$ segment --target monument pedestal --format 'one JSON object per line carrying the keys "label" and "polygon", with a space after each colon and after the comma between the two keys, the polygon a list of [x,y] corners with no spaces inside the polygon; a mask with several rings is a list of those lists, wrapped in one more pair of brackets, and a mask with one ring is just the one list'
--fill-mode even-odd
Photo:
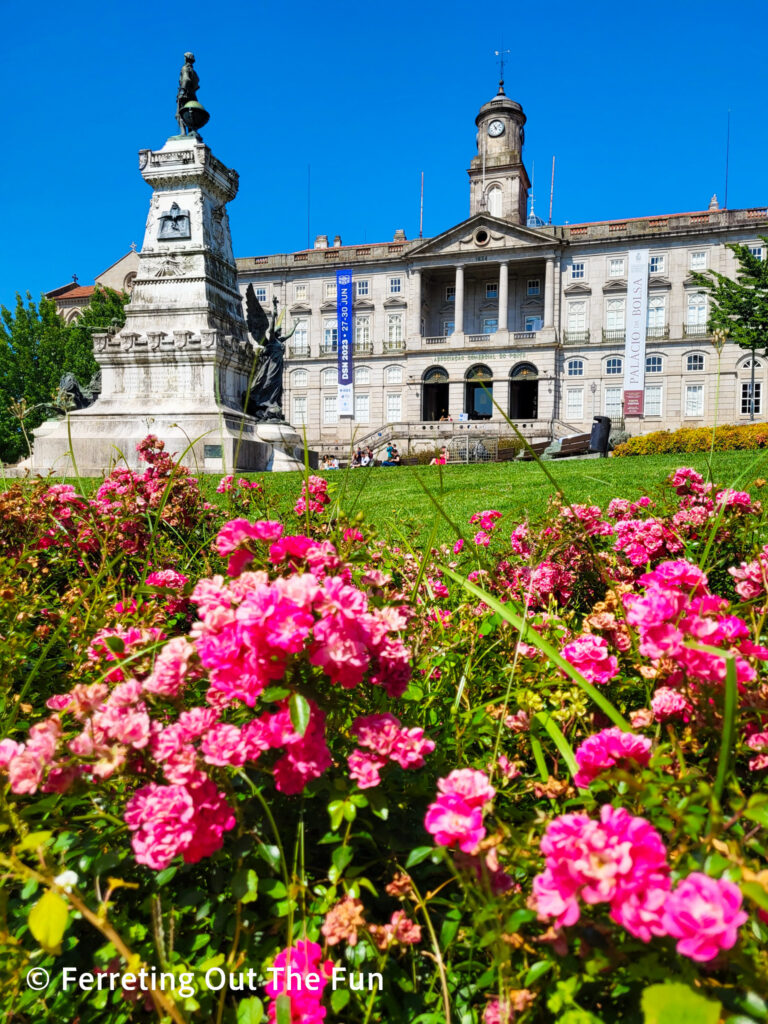
{"label": "monument pedestal", "polygon": [[259,423],[256,427],[255,434],[259,441],[270,446],[271,451],[265,468],[271,471],[304,471],[304,440],[289,424],[269,423]]}
{"label": "monument pedestal", "polygon": [[304,467],[292,458],[288,434],[301,445],[301,438],[284,425],[261,424],[242,410],[261,350],[249,339],[240,295],[226,206],[238,192],[238,175],[215,158],[208,147],[192,135],[170,138],[159,151],[142,150],[139,155],[140,172],[153,191],[138,268],[123,329],[119,333],[94,335],[94,354],[101,370],[101,395],[91,407],[71,412],[66,419],[46,422],[34,432],[33,456],[24,465],[34,473],[69,475],[100,475],[120,460],[137,467],[135,445],[148,434],[154,434],[194,472],[236,473],[240,471]]}

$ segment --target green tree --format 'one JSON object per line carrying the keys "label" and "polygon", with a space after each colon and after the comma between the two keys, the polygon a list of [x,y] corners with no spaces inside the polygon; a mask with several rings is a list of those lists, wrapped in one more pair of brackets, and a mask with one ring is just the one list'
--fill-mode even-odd
{"label": "green tree", "polygon": [[[739,263],[735,280],[713,270],[691,274],[695,283],[709,292],[711,300],[709,327],[726,333],[736,344],[751,351],[752,355],[751,368],[752,373],[750,395],[750,417],[754,420],[755,370],[755,354],[759,349],[768,355],[768,258],[761,258],[753,254],[747,245],[736,243],[728,243],[727,248],[734,252]],[[762,236],[762,240],[768,249],[768,237]]]}
{"label": "green tree", "polygon": [[37,305],[28,293],[25,300],[17,293],[15,310],[0,307],[0,461],[13,462],[29,454],[26,435],[52,414],[45,404],[55,400],[61,375],[72,372],[83,385],[87,384],[98,367],[93,355],[92,336],[94,331],[119,328],[125,321],[124,305],[128,298],[111,290],[96,288],[90,304],[75,323],[66,325],[58,313],[54,302],[43,295]]}

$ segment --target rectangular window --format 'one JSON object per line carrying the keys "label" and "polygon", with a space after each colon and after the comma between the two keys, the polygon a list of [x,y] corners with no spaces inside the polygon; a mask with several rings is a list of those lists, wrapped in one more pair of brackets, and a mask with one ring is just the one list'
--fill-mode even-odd
{"label": "rectangular window", "polygon": [[527,279],[527,296],[536,296],[540,294],[540,279]]}
{"label": "rectangular window", "polygon": [[324,289],[324,295],[326,299],[332,299],[336,298],[337,294],[337,286],[335,281],[330,282],[325,282]]}
{"label": "rectangular window", "polygon": [[371,320],[370,316],[357,315],[354,319],[354,340],[356,344],[365,344],[369,343],[371,338],[370,325]]}
{"label": "rectangular window", "polygon": [[369,293],[369,280],[355,280],[354,285],[355,297],[358,298],[368,297]]}
{"label": "rectangular window", "polygon": [[489,335],[495,333],[498,329],[498,319],[494,318],[485,318],[483,321],[483,329],[482,333]]}
{"label": "rectangular window", "polygon": [[703,416],[704,399],[704,389],[703,385],[687,385],[685,392],[685,415],[688,417],[699,417]]}
{"label": "rectangular window", "polygon": [[308,321],[305,319],[300,319],[295,322],[296,326],[292,342],[293,351],[297,354],[303,352],[308,353],[309,349],[309,342]]}
{"label": "rectangular window", "polygon": [[338,326],[336,318],[328,318],[324,320],[323,333],[323,346],[326,351],[331,351],[336,350],[338,339]]}
{"label": "rectangular window", "polygon": [[566,418],[583,419],[583,388],[568,388],[566,391]]}
{"label": "rectangular window", "polygon": [[606,304],[606,330],[611,331],[625,331],[625,301],[622,297],[621,299],[609,299]]}
{"label": "rectangular window", "polygon": [[623,278],[625,273],[625,262],[624,258],[613,258],[609,259],[609,265],[608,269],[610,278]]}
{"label": "rectangular window", "polygon": [[606,387],[604,393],[604,406],[605,410],[604,414],[612,418],[620,418],[622,414],[622,399],[623,389],[620,387]]}
{"label": "rectangular window", "polygon": [[400,343],[402,340],[402,315],[398,313],[396,314],[388,314],[387,321],[387,338],[390,343]]}
{"label": "rectangular window", "polygon": [[539,317],[531,315],[525,317],[524,331],[528,333],[536,332],[542,328],[543,320]]}
{"label": "rectangular window", "polygon": [[694,251],[690,253],[690,260],[689,264],[692,271],[702,271],[706,269],[707,263],[707,255],[706,251]]}
{"label": "rectangular window", "polygon": [[443,329],[443,336],[451,336],[454,332],[455,326],[455,322],[452,320],[445,320],[442,325]]}
{"label": "rectangular window", "polygon": [[576,280],[585,279],[585,262],[581,261],[579,262],[574,262],[571,267],[571,279]]}
{"label": "rectangular window", "polygon": [[335,424],[338,420],[337,411],[337,395],[323,395],[323,423],[329,425]]}
{"label": "rectangular window", "polygon": [[267,288],[265,287],[259,286],[254,288],[255,296],[259,303],[263,305],[267,300]]}
{"label": "rectangular window", "polygon": [[360,423],[365,424],[369,423],[369,394],[355,394],[354,398],[355,420]]}
{"label": "rectangular window", "polygon": [[447,302],[451,302],[455,301],[456,289],[455,285],[450,285],[445,287],[445,299]]}
{"label": "rectangular window", "polygon": [[392,295],[396,294],[400,294],[402,290],[402,278],[398,277],[394,277],[389,279],[389,294]]}
{"label": "rectangular window", "polygon": [[662,296],[658,297],[654,296],[648,300],[647,315],[647,326],[650,328],[659,329],[664,327],[666,323],[666,306],[665,297]]}
{"label": "rectangular window", "polygon": [[751,408],[752,404],[751,400],[752,396],[752,385],[751,381],[741,383],[741,415],[761,414],[761,398],[762,386],[761,382],[756,381],[754,384],[754,409]]}
{"label": "rectangular window", "polygon": [[292,424],[299,426],[307,424],[307,396],[295,396],[293,399],[293,407]]}
{"label": "rectangular window", "polygon": [[749,252],[759,260],[762,261],[764,258],[764,246],[761,244],[749,244],[748,246]]}
{"label": "rectangular window", "polygon": [[650,274],[661,274],[665,272],[665,255],[658,255],[656,256],[650,256],[649,269]]}
{"label": "rectangular window", "polygon": [[388,422],[395,422],[401,419],[401,393],[388,393],[386,400],[386,417]]}
{"label": "rectangular window", "polygon": [[296,302],[302,301],[306,301],[307,297],[307,287],[306,283],[298,283],[294,285],[294,298]]}
{"label": "rectangular window", "polygon": [[645,417],[662,416],[662,385],[649,385],[645,387],[644,410]]}
{"label": "rectangular window", "polygon": [[581,300],[577,301],[573,301],[568,304],[567,315],[567,329],[569,332],[574,331],[582,331],[586,330],[586,301]]}
{"label": "rectangular window", "polygon": [[494,298],[498,298],[498,282],[486,282],[486,299]]}
{"label": "rectangular window", "polygon": [[698,326],[705,327],[707,319],[707,310],[706,299],[704,295],[700,293],[696,293],[688,296],[687,305],[687,318],[686,322],[688,326]]}

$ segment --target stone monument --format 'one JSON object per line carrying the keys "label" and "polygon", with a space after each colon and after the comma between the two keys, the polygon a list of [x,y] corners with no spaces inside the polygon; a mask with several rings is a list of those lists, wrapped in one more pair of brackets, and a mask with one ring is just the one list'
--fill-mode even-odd
{"label": "stone monument", "polygon": [[139,151],[139,170],[153,190],[139,262],[124,326],[118,333],[94,334],[94,354],[101,370],[101,390],[94,404],[68,412],[66,419],[49,420],[34,431],[33,455],[19,469],[62,476],[99,475],[120,459],[137,467],[135,445],[149,433],[158,435],[183,463],[197,472],[229,472],[272,469],[303,469],[302,438],[285,423],[264,422],[243,410],[259,372],[265,334],[250,338],[238,285],[226,206],[238,192],[238,174],[217,160],[196,131],[208,121],[208,114],[196,100],[197,79],[191,54],[186,54],[177,100],[177,117],[190,133],[170,137],[161,149]]}

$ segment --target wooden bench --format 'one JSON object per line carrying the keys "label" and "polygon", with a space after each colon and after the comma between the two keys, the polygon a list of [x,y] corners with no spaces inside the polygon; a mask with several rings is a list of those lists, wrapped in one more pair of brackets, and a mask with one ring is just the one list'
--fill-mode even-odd
{"label": "wooden bench", "polygon": [[532,461],[534,457],[530,449],[532,449],[535,454],[541,457],[546,449],[548,448],[551,442],[547,440],[531,443],[530,448],[526,448],[516,456],[521,461]]}
{"label": "wooden bench", "polygon": [[591,435],[587,433],[561,438],[559,450],[551,452],[552,458],[560,458],[590,453],[590,441]]}

